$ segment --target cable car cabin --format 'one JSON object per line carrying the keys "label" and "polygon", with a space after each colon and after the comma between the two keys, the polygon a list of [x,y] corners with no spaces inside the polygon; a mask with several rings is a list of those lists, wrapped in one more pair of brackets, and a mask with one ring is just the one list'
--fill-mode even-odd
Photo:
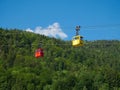
{"label": "cable car cabin", "polygon": [[83,39],[82,41],[83,37],[79,35],[76,36],[74,36],[72,40],[72,46],[76,46],[75,47],[79,46],[83,46]]}
{"label": "cable car cabin", "polygon": [[44,49],[40,48],[36,50],[35,53],[35,57],[38,58],[45,56],[44,55],[43,50]]}

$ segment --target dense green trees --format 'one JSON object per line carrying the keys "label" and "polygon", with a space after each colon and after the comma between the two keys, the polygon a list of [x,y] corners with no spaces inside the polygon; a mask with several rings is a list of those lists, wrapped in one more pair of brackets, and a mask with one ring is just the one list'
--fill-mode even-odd
{"label": "dense green trees", "polygon": [[[89,41],[85,41],[85,45],[82,47],[75,48],[71,46],[71,42],[69,41],[64,41],[59,39],[51,38],[45,36],[19,30],[13,29],[15,30],[8,30],[0,28],[0,90],[120,90],[120,41],[116,40],[109,40]],[[35,59],[34,54],[35,50],[39,47],[39,44],[42,40],[42,47],[44,50],[45,56],[42,58]]]}

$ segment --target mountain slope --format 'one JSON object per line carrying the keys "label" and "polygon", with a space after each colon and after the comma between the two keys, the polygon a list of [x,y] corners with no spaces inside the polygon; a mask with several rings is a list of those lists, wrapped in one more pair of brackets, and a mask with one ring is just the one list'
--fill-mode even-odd
{"label": "mountain slope", "polygon": [[[108,41],[104,40],[94,41],[85,41],[85,45],[82,47],[75,48],[71,46],[71,42],[69,41],[65,41],[58,39],[47,37],[43,35],[40,35],[15,29],[13,30],[8,30],[0,28],[0,84],[0,89],[3,90],[81,90],[85,89],[90,90],[107,90],[120,89],[120,53],[119,55],[120,49],[120,41],[114,40]],[[39,42],[42,42],[42,47],[44,50],[45,54],[43,58],[35,59],[34,54],[35,50],[39,47]]]}

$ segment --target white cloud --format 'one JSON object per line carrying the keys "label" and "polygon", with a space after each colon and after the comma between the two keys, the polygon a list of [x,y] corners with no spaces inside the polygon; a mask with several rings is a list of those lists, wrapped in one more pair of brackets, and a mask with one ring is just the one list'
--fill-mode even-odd
{"label": "white cloud", "polygon": [[26,29],[26,31],[31,32],[38,33],[36,34],[41,34],[47,36],[49,36],[57,38],[58,37],[62,39],[67,38],[67,36],[62,30],[60,27],[59,23],[53,23],[53,24],[48,26],[47,28],[43,28],[40,26],[36,27],[35,30],[31,30],[30,28]]}
{"label": "white cloud", "polygon": [[32,32],[34,31],[29,28],[25,30],[28,32]]}

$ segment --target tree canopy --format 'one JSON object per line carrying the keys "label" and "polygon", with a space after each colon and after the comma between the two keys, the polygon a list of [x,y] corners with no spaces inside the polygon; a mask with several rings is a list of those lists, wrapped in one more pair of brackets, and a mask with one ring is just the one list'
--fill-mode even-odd
{"label": "tree canopy", "polygon": [[[37,34],[16,29],[9,29],[11,30],[0,28],[0,90],[120,90],[120,41],[118,40],[104,40],[88,41],[84,41],[85,45],[81,47],[72,47],[71,45],[71,41],[66,41],[59,39],[49,37],[42,35]],[[36,59],[34,56],[35,51],[39,46],[40,42],[42,42],[42,47],[45,53],[44,57]]]}

